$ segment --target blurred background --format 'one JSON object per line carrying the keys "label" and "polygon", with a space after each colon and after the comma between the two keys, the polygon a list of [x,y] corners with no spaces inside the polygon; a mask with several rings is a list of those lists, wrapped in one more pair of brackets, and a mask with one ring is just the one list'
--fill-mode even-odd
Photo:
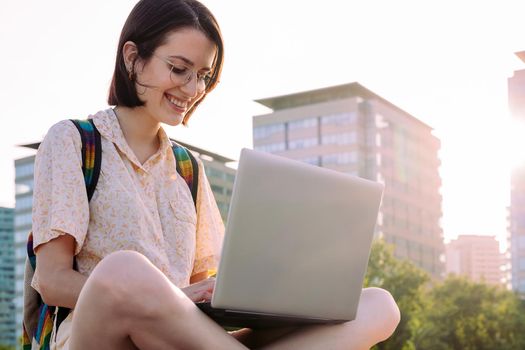
{"label": "blurred background", "polygon": [[[461,1],[387,1],[297,1],[234,1],[202,0],[217,17],[225,38],[226,60],[220,84],[193,115],[189,127],[166,127],[168,134],[201,154],[221,212],[226,220],[235,172],[235,162],[242,147],[253,148],[386,183],[386,190],[376,231],[377,243],[371,259],[387,253],[396,269],[371,264],[369,284],[396,290],[396,297],[416,300],[412,292],[433,295],[432,300],[421,297],[421,303],[403,305],[404,318],[396,342],[382,348],[460,349],[468,346],[444,331],[420,326],[440,323],[429,319],[433,303],[441,303],[438,285],[451,297],[453,289],[489,288],[479,302],[500,305],[500,314],[511,320],[509,304],[524,312],[519,295],[525,292],[525,98],[525,43],[522,20],[525,3],[517,0]],[[70,118],[83,118],[107,107],[106,99],[121,27],[135,2],[125,0],[78,2],[58,0],[50,2],[3,2],[0,14],[0,42],[4,43],[0,63],[2,119],[0,130],[0,328],[0,344],[14,346],[20,333],[22,277],[26,236],[31,226],[32,180],[35,149],[53,123]],[[472,334],[478,350],[490,345],[486,339],[513,339],[489,348],[520,348],[517,332],[525,323],[501,324],[480,331],[476,324],[486,325],[488,311],[476,306],[478,313],[453,330]],[[413,276],[422,276],[407,292],[390,283],[404,271]],[[449,273],[466,278],[449,282]],[[442,339],[434,344],[426,344],[420,339]],[[497,300],[494,291],[509,293]],[[517,333],[497,333],[513,328]]]}

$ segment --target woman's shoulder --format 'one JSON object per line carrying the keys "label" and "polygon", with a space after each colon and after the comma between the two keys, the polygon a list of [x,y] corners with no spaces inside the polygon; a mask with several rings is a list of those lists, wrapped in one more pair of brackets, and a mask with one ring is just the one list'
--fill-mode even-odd
{"label": "woman's shoulder", "polygon": [[80,151],[82,144],[81,136],[79,131],[71,119],[63,119],[52,125],[48,130],[39,148],[40,152],[51,149],[55,150],[54,152],[70,151],[72,148]]}
{"label": "woman's shoulder", "polygon": [[[80,133],[73,121],[75,119],[64,119],[57,122],[50,127],[44,139],[44,143],[48,139],[49,141],[54,140],[58,140],[61,142],[72,142],[80,144],[81,140]],[[81,118],[77,120],[85,120],[92,119],[94,115],[90,115],[86,118]]]}
{"label": "woman's shoulder", "polygon": [[51,137],[69,138],[79,133],[72,121],[68,119],[63,120],[59,121],[52,125],[49,129],[46,135],[46,138]]}

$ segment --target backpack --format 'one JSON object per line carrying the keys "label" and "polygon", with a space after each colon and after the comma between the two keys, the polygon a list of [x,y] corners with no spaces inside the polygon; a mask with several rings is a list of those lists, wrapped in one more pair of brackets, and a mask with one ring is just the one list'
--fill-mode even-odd
{"label": "backpack", "polygon": [[[25,265],[24,286],[23,339],[22,337],[23,350],[29,350],[34,349],[45,350],[49,349],[51,335],[56,317],[56,330],[70,312],[68,308],[46,305],[37,291],[30,286],[36,266],[36,258],[33,248],[33,237],[31,231],[27,241],[27,256]],[[92,120],[71,120],[79,131],[82,143],[82,169],[85,181],[88,201],[91,200],[97,184],[101,167],[102,156],[101,137]],[[197,197],[198,183],[198,165],[194,156],[184,147],[171,140],[172,148],[175,157],[177,173],[184,179],[190,190],[195,206]],[[76,269],[76,259],[74,259],[74,269]]]}

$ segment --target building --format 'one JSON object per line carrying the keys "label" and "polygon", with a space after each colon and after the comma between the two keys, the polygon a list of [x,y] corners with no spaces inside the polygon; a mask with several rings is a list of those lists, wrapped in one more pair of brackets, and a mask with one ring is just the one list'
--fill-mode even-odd
{"label": "building", "polygon": [[[16,188],[15,193],[16,198],[15,217],[15,261],[16,265],[15,274],[16,285],[15,292],[16,324],[21,326],[17,328],[17,337],[21,336],[21,328],[23,317],[23,301],[24,271],[26,255],[26,242],[28,234],[31,229],[32,217],[31,219],[32,209],[33,183],[35,155],[15,160],[15,184]],[[236,170],[227,164],[234,161],[228,158],[196,147],[179,141],[176,142],[186,147],[199,157],[202,161],[223,220],[226,221]],[[37,150],[40,143],[23,145],[23,147],[31,148]]]}
{"label": "building", "polygon": [[504,255],[499,252],[499,243],[494,236],[468,235],[461,235],[456,239],[446,245],[446,272],[467,277],[473,281],[480,282],[485,282],[491,284],[504,286],[505,282],[503,267],[504,265]]}
{"label": "building", "polygon": [[15,160],[15,225],[14,229],[15,257],[15,320],[16,324],[17,338],[21,336],[22,332],[23,311],[24,270],[27,253],[26,243],[28,235],[31,229],[32,206],[33,194],[33,182],[34,164],[35,156],[30,156],[21,159]]}
{"label": "building", "polygon": [[440,190],[441,180],[438,171],[440,164],[438,157],[440,142],[432,133],[432,128],[388,101],[357,83],[342,85],[257,100],[261,104],[271,109],[271,113],[253,116],[253,141],[255,149],[276,154],[308,163],[340,171],[384,183],[385,191],[375,234],[395,246],[395,255],[412,261],[435,276],[441,276],[444,270],[443,261],[444,248],[440,220],[442,215]]}
{"label": "building", "polygon": [[15,269],[14,246],[14,209],[0,207],[0,345],[5,345],[14,346],[17,344],[15,316],[15,306],[14,302],[15,292]]}
{"label": "building", "polygon": [[[511,194],[509,210],[509,242],[511,265],[511,281],[513,290],[520,292],[525,294],[525,164],[518,164],[513,170],[511,178]],[[525,124],[525,68],[520,70],[515,71],[513,76],[508,79],[508,89],[509,107],[513,118],[518,122]],[[525,63],[525,51],[515,53]],[[523,152],[523,150],[509,150],[509,152]]]}

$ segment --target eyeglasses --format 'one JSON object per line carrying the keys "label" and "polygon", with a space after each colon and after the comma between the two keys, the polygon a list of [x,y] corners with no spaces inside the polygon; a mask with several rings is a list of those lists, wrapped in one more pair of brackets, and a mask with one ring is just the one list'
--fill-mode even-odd
{"label": "eyeglasses", "polygon": [[195,76],[198,92],[204,92],[211,82],[212,78],[211,72],[207,72],[203,73],[196,71],[189,67],[183,60],[176,58],[166,58],[153,54],[153,56],[159,59],[164,62],[169,66],[170,70],[170,75],[171,81],[175,84],[188,84],[193,78]]}

